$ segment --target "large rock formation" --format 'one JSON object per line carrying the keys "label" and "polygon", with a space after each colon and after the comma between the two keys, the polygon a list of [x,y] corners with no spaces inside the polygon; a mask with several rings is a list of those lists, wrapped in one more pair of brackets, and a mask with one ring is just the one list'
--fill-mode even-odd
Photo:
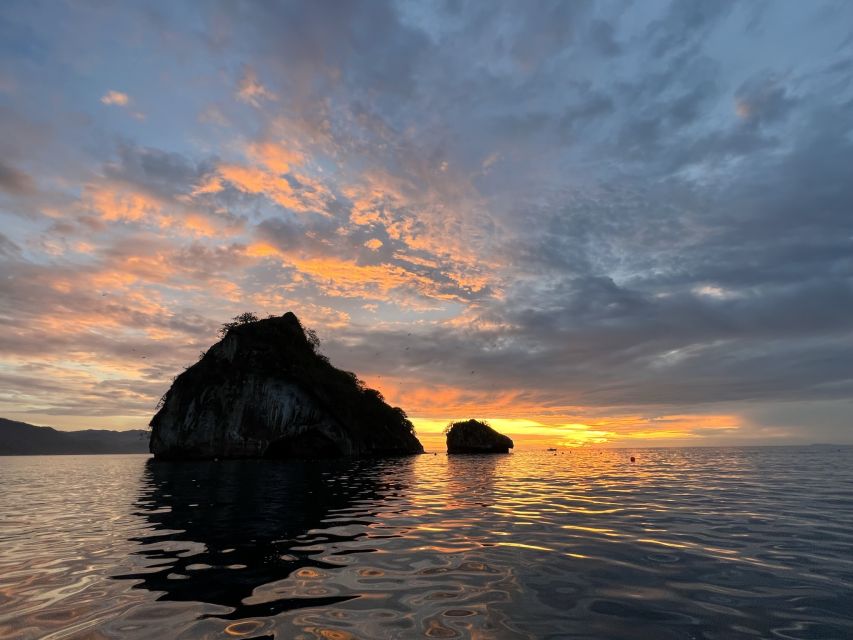
{"label": "large rock formation", "polygon": [[446,430],[446,438],[448,453],[507,453],[514,446],[513,442],[509,437],[499,433],[486,423],[471,419],[472,420],[451,423]]}
{"label": "large rock formation", "polygon": [[316,344],[308,338],[296,316],[289,312],[284,315],[230,327],[223,339],[210,348],[198,362],[179,375],[163,398],[162,406],[151,421],[150,449],[157,459],[265,457],[296,458],[410,454],[424,452],[403,410],[387,405],[379,392],[364,387],[354,374],[334,368],[326,358],[316,352]]}

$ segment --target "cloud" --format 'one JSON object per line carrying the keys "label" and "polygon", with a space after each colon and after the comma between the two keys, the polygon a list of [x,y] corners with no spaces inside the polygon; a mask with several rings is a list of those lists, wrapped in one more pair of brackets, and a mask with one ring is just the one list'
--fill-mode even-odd
{"label": "cloud", "polygon": [[[114,90],[110,90],[99,99],[101,103],[108,106],[116,106],[128,110],[133,102],[128,94]],[[146,114],[137,110],[130,110],[129,113],[132,117],[143,122],[147,118]]]}
{"label": "cloud", "polygon": [[4,257],[11,256],[15,255],[20,253],[20,247],[0,232],[0,256]]}
{"label": "cloud", "polygon": [[268,90],[264,85],[260,83],[254,70],[250,67],[244,66],[242,70],[240,78],[238,82],[237,97],[241,100],[256,107],[260,106],[262,100],[274,101],[277,99],[274,93]]}
{"label": "cloud", "polygon": [[286,174],[290,172],[291,166],[303,164],[305,159],[303,154],[271,141],[267,140],[250,144],[248,148],[248,155],[252,160],[262,163],[267,169],[278,174]]}
{"label": "cloud", "polygon": [[736,109],[737,115],[746,121],[772,123],[783,119],[792,109],[795,103],[781,79],[770,75],[763,74],[751,78],[743,83],[735,93]]}
{"label": "cloud", "polygon": [[[86,410],[76,393],[100,413],[123,411],[110,392],[139,414],[225,319],[249,308],[264,313],[305,310],[333,361],[358,372],[417,417],[433,420],[472,415],[527,422],[529,436],[643,442],[805,441],[811,428],[824,439],[850,438],[839,417],[853,395],[850,344],[853,333],[853,189],[847,175],[853,162],[849,38],[850,8],[836,3],[766,4],[756,8],[729,1],[708,4],[668,3],[449,3],[276,3],[253,8],[230,2],[180,6],[157,22],[136,20],[139,38],[133,46],[105,39],[85,6],[38,21],[38,10],[17,19],[40,25],[45,50],[36,85],[21,74],[0,113],[0,178],[3,238],[5,316],[16,332],[7,334],[11,404],[71,415]],[[109,50],[119,65],[139,58],[138,92],[175,97],[148,112],[150,128],[98,117],[74,95],[60,113],[52,87],[85,64],[59,24],[78,25],[93,52]],[[157,363],[128,362],[126,345],[147,346]],[[61,370],[73,392],[34,381]],[[130,109],[132,98],[112,90],[101,102]],[[822,427],[809,426],[807,408],[822,419]],[[101,21],[122,32],[113,12]],[[785,34],[804,32],[795,49]],[[784,420],[783,403],[797,419]]]}
{"label": "cloud", "polygon": [[110,90],[100,98],[101,103],[111,106],[127,107],[130,103],[130,97],[125,93],[113,90]]}
{"label": "cloud", "polygon": [[29,175],[0,160],[0,189],[10,194],[19,196],[29,194],[35,192],[35,184],[33,179]]}

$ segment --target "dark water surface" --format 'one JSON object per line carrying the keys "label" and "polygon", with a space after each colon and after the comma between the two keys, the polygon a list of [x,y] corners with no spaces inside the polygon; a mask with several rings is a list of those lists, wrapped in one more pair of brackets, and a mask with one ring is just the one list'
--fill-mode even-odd
{"label": "dark water surface", "polygon": [[325,638],[611,638],[616,639],[853,638],[853,447],[614,451],[587,450],[561,454],[522,452],[504,456],[423,456],[401,459],[313,463],[246,461],[210,463],[151,463],[145,456],[0,457],[0,639]]}

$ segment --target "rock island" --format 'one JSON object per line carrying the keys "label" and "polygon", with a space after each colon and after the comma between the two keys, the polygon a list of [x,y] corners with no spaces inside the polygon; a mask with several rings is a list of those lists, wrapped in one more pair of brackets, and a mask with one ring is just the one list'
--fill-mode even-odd
{"label": "rock island", "polygon": [[288,312],[283,316],[226,325],[224,337],[207,351],[199,361],[180,374],[163,397],[159,410],[151,421],[150,451],[159,459],[249,458],[254,457],[293,458],[398,455],[422,453],[423,447],[415,435],[413,426],[402,409],[389,406],[378,391],[366,387],[353,373],[337,369],[317,349],[318,343],[313,333],[305,331],[295,314]]}

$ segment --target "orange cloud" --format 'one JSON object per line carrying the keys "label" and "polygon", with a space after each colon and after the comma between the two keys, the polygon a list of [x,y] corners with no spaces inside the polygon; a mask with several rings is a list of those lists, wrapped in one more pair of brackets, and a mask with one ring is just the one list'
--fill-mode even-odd
{"label": "orange cloud", "polygon": [[105,221],[145,221],[162,226],[163,214],[163,206],[160,201],[140,192],[128,190],[112,185],[91,185],[87,188],[88,204]]}
{"label": "orange cloud", "polygon": [[[496,415],[501,416],[500,409],[491,407],[488,402],[451,414],[453,418],[412,417],[419,434],[439,443],[436,437],[450,421],[476,417],[487,420],[494,428],[514,438],[518,447],[519,443],[535,446],[555,446],[572,447],[592,445],[617,445],[625,446],[645,441],[673,444],[697,444],[720,430],[736,430],[740,428],[740,420],[734,415],[681,415],[650,419],[639,416],[630,416],[607,418],[589,418],[576,422],[555,422],[547,423],[534,419],[488,417]],[[537,412],[537,407],[529,407],[532,415]],[[404,399],[410,400],[408,393]]]}
{"label": "orange cloud", "polygon": [[114,90],[110,90],[99,99],[103,104],[111,106],[119,106],[123,107],[128,105],[130,103],[130,99],[127,94]]}
{"label": "orange cloud", "polygon": [[207,179],[195,187],[191,194],[193,196],[216,193],[221,192],[224,188],[221,178],[218,176],[213,176]]}
{"label": "orange cloud", "polygon": [[389,217],[385,213],[384,208],[385,202],[389,195],[377,190],[367,191],[360,188],[349,187],[344,190],[344,195],[351,200],[350,220],[357,225],[367,225],[389,221]]}
{"label": "orange cloud", "polygon": [[[514,438],[517,448],[520,441],[535,442],[538,446],[544,443],[573,447],[594,444],[605,444],[616,435],[605,430],[594,429],[584,424],[572,423],[549,425],[533,420],[526,419],[486,418],[480,417],[497,430]],[[444,432],[445,427],[451,422],[468,418],[475,414],[470,413],[450,418],[431,419],[423,418],[411,418],[420,437],[428,439]]]}
{"label": "orange cloud", "polygon": [[448,416],[464,416],[469,417],[481,415],[502,416],[506,418],[526,419],[539,413],[541,408],[536,404],[526,401],[521,390],[483,390],[459,388],[453,386],[430,384],[416,378],[406,379],[365,375],[364,378],[369,385],[381,390],[389,401],[404,407],[412,414],[425,419]]}
{"label": "orange cloud", "polygon": [[[440,284],[429,278],[393,264],[361,265],[353,261],[330,256],[308,257],[286,253],[268,242],[256,242],[247,246],[244,253],[248,256],[261,258],[274,257],[295,269],[308,278],[326,295],[350,298],[360,297],[366,300],[385,300],[391,291],[407,289],[430,298],[450,300],[455,299],[455,295],[440,291]],[[398,304],[404,304],[404,300],[398,300]]]}
{"label": "orange cloud", "polygon": [[370,387],[379,389],[390,403],[404,407],[420,433],[438,435],[451,420],[472,418],[485,419],[501,432],[533,442],[538,446],[629,445],[644,441],[695,444],[723,432],[736,433],[743,425],[739,416],[727,414],[606,415],[606,411],[596,407],[568,406],[543,406],[538,399],[519,389],[485,390],[453,387],[448,385],[427,384],[416,378],[404,379],[373,374],[362,376]]}
{"label": "orange cloud", "polygon": [[182,203],[168,202],[120,183],[103,182],[87,185],[84,201],[87,207],[98,214],[103,221],[112,222],[132,222],[162,228],[182,228],[192,235],[209,237],[221,235],[227,231],[221,224],[216,224],[213,218],[198,211],[188,210]]}
{"label": "orange cloud", "polygon": [[184,217],[183,222],[186,229],[198,235],[212,237],[219,235],[221,230],[211,222],[209,218],[203,215],[195,213],[189,213]]}
{"label": "orange cloud", "polygon": [[346,186],[342,191],[351,203],[349,222],[359,226],[381,225],[391,238],[405,245],[408,251],[397,253],[397,257],[418,265],[433,267],[442,265],[443,275],[468,291],[477,292],[489,287],[498,291],[499,271],[506,266],[498,256],[490,256],[463,239],[472,235],[465,232],[466,218],[470,218],[475,225],[482,225],[482,217],[477,214],[476,205],[468,198],[454,200],[452,206],[446,205],[447,194],[428,189],[414,197],[405,194],[412,191],[391,176],[375,172],[367,172],[361,176],[364,184]]}
{"label": "orange cloud", "polygon": [[289,257],[288,262],[319,284],[328,295],[336,295],[344,297],[383,298],[393,289],[408,286],[430,286],[430,282],[397,266],[385,264],[379,265],[359,265],[351,261],[328,257],[304,259]]}
{"label": "orange cloud", "polygon": [[258,168],[248,167],[232,164],[224,164],[217,167],[221,177],[239,189],[245,192],[259,194],[267,193],[277,200],[283,195],[289,198],[294,190],[287,181]]}
{"label": "orange cloud", "polygon": [[253,243],[247,246],[246,251],[246,255],[253,257],[269,257],[273,256],[278,257],[283,257],[282,252],[276,247],[269,243],[263,242],[256,242],[258,243]]}
{"label": "orange cloud", "polygon": [[262,164],[272,171],[279,174],[285,174],[290,172],[291,166],[301,165],[305,159],[301,153],[294,151],[274,142],[266,141],[250,144],[247,150],[248,157],[254,161]]}
{"label": "orange cloud", "polygon": [[[300,212],[312,211],[324,213],[325,199],[328,195],[328,191],[318,183],[303,177],[297,177],[303,185],[296,190],[287,179],[265,169],[234,164],[223,164],[218,167],[219,176],[241,191],[246,193],[262,195],[282,206]],[[210,181],[200,187],[203,192],[215,192],[222,183]]]}

